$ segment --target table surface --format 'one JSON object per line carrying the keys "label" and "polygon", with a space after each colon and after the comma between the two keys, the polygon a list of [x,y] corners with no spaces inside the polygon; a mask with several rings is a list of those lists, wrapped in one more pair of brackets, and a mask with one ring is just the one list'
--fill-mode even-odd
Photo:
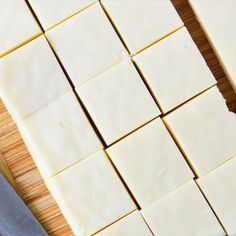
{"label": "table surface", "polygon": [[[0,148],[4,159],[15,181],[17,189],[22,198],[46,230],[49,235],[55,235],[62,236],[73,235],[70,228],[64,218],[57,205],[51,196],[46,187],[30,155],[27,150],[25,145],[15,125],[0,99]],[[191,8],[186,0],[172,0],[173,3],[189,31],[192,37],[200,50],[217,81],[218,87],[226,100],[229,110],[236,112],[236,96],[233,91],[208,41],[195,17]]]}

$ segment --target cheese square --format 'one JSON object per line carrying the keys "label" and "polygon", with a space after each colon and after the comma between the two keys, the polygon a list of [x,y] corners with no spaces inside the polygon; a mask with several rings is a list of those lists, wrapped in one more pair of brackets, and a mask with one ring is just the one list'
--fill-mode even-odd
{"label": "cheese square", "polygon": [[76,86],[90,79],[104,71],[113,65],[116,64],[128,55],[123,45],[102,9],[99,3],[98,3],[85,10],[69,19],[51,30],[47,31],[46,35],[55,51],[65,67],[71,79]]}
{"label": "cheese square", "polygon": [[44,36],[40,36],[26,45],[9,54],[0,60],[0,95],[12,116],[16,120],[26,116],[46,105],[67,91],[71,90],[71,87],[68,82],[51,49]]}
{"label": "cheese square", "polygon": [[193,174],[184,159],[162,122],[160,118],[158,118],[120,141],[109,148],[107,151],[110,157],[139,204],[142,208],[154,202],[178,187],[182,184],[193,178]]}
{"label": "cheese square", "polygon": [[170,235],[193,236],[222,235],[226,235],[204,198],[194,181],[192,180],[183,185],[175,191],[146,208],[141,211],[141,213],[155,235]]}
{"label": "cheese square", "polygon": [[213,87],[197,97],[182,106],[165,117],[164,120],[169,127],[183,151],[199,177],[206,174],[236,154],[236,147],[235,143],[236,137],[236,117],[234,113],[229,112],[224,100],[217,87]]}
{"label": "cheese square", "polygon": [[144,236],[152,236],[152,234],[144,220],[140,214],[139,211],[136,210],[110,226],[109,226],[100,232],[95,235],[98,236],[130,236],[134,235],[139,236],[137,235]]}
{"label": "cheese square", "polygon": [[140,53],[133,58],[142,72],[154,95],[164,113],[165,113],[178,106],[204,90],[216,84],[216,81],[198,49],[193,41],[186,28],[183,28]]}
{"label": "cheese square", "polygon": [[197,17],[197,18],[205,32],[205,36],[206,34],[210,43],[223,67],[226,74],[230,81],[236,94],[236,61],[235,57],[236,53],[236,13],[236,0],[222,1],[209,1],[189,0],[189,4],[190,3]]}
{"label": "cheese square", "polygon": [[159,110],[157,106],[146,88],[141,78],[130,60],[124,61],[91,80],[78,87],[77,91],[82,100],[107,144],[110,144],[152,119],[160,114]]}
{"label": "cheese square", "polygon": [[119,0],[102,0],[102,3],[107,11],[124,41],[132,55],[158,40],[182,26],[183,26],[183,23],[172,4],[169,0],[153,0],[149,1],[143,0],[139,0],[137,5],[137,0],[125,0],[127,1]]}
{"label": "cheese square", "polygon": [[68,92],[52,102],[48,105],[20,121],[17,124],[29,150],[32,155],[34,160],[44,179],[46,179],[76,162],[81,160],[86,157],[102,148],[101,144],[76,98],[73,92]]}
{"label": "cheese square", "polygon": [[219,219],[223,225],[227,232],[227,235],[232,235],[230,236],[236,235],[236,227],[235,223],[236,215],[236,203],[235,199],[236,193],[236,156],[230,160],[225,163],[207,175],[197,180],[204,194],[210,203]]}
{"label": "cheese square", "polygon": [[23,0],[11,1],[13,0],[1,0],[0,4],[1,8],[0,21],[0,57],[1,57],[18,47],[22,45],[37,36],[41,34],[42,32],[30,11],[25,1]]}
{"label": "cheese square", "polygon": [[86,236],[95,233],[117,220],[136,209],[136,207],[112,166],[105,154],[104,151],[99,151],[86,159],[76,164],[57,175],[51,178],[46,182],[48,187],[58,204],[64,215],[71,227],[75,235],[81,236],[82,235]]}
{"label": "cheese square", "polygon": [[55,0],[29,0],[29,2],[37,16],[45,31],[46,30],[50,28],[76,13],[81,11],[92,4],[96,2],[96,0],[72,0],[74,1],[68,0],[59,0],[61,1]]}

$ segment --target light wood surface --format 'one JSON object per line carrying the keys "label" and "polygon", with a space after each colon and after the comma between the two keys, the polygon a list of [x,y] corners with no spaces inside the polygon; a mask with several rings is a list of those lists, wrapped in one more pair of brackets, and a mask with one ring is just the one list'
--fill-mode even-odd
{"label": "light wood surface", "polygon": [[[73,234],[60,211],[57,205],[49,193],[30,155],[27,150],[15,125],[8,113],[2,102],[0,100],[0,145],[4,160],[6,163],[14,179],[19,192],[25,202],[47,231],[51,235],[65,236]],[[197,21],[196,20],[187,0],[174,0],[172,1],[200,50],[218,82],[218,87],[227,101],[227,104],[230,110],[236,112],[236,97],[217,59]]]}

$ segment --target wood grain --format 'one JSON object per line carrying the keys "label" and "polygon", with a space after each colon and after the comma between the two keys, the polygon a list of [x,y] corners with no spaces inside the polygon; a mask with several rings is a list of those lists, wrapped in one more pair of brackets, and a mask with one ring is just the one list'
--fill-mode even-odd
{"label": "wood grain", "polygon": [[[0,100],[0,143],[1,151],[14,179],[22,198],[50,235],[64,236],[73,235],[70,228],[66,222],[57,205],[51,196],[46,187],[30,155],[27,150],[25,145],[15,125],[2,102]],[[192,37],[199,48],[207,63],[217,80],[219,88],[226,100],[230,110],[236,112],[236,97],[213,51],[193,13],[187,1],[188,0],[172,0],[173,3],[191,34]]]}

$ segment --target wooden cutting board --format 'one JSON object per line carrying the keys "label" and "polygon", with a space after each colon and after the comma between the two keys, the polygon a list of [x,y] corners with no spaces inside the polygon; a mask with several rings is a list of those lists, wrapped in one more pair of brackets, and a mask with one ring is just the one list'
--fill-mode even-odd
{"label": "wooden cutting board", "polygon": [[[70,228],[66,222],[57,205],[51,196],[46,187],[30,155],[27,150],[25,145],[15,125],[0,99],[0,150],[7,165],[15,181],[17,190],[25,202],[46,230],[49,235],[55,235],[62,236],[73,235]],[[218,86],[224,97],[230,110],[236,112],[236,96],[231,88],[223,71],[204,34],[195,18],[193,13],[187,1],[188,0],[172,0],[172,1],[189,31],[195,42],[199,48],[207,63],[217,80]]]}

